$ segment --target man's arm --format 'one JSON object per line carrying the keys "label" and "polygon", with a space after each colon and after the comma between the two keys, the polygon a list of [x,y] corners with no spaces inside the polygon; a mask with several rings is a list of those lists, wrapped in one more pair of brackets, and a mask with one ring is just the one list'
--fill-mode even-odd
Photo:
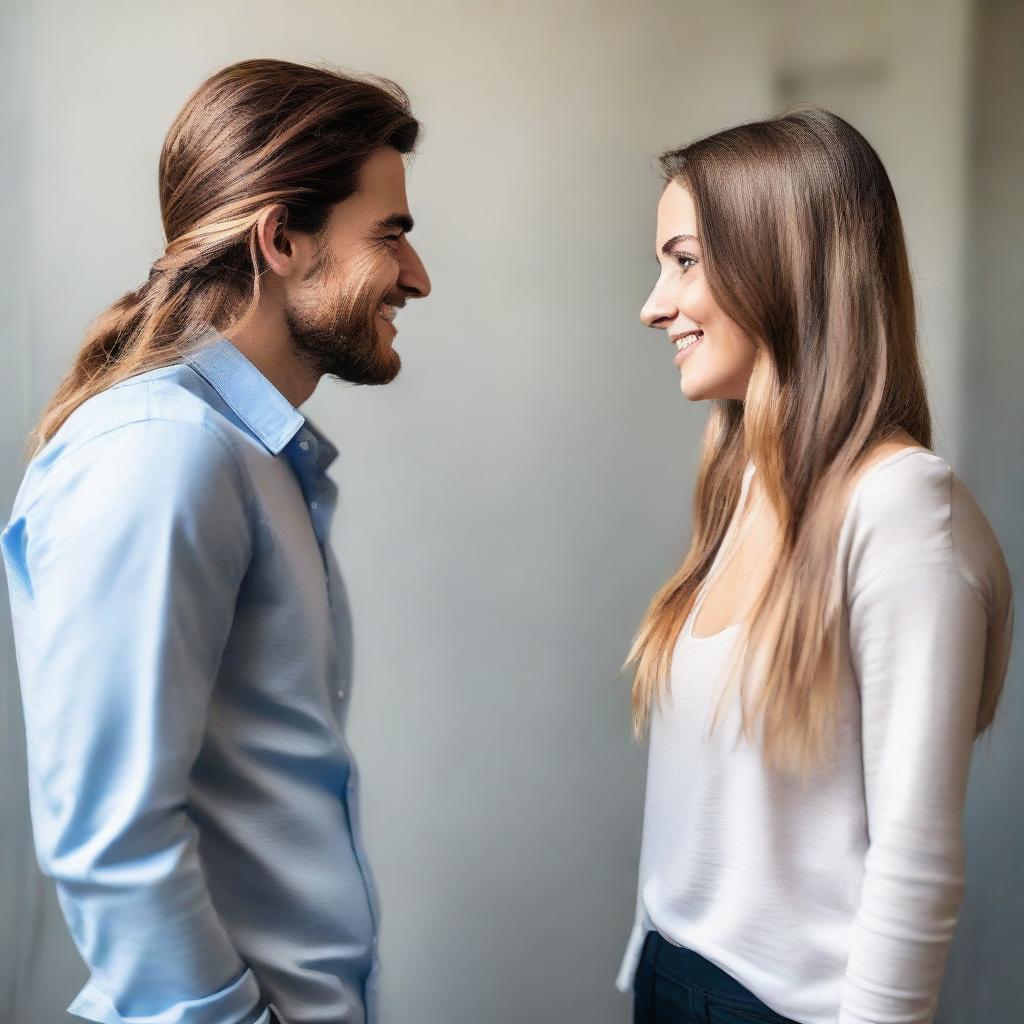
{"label": "man's arm", "polygon": [[4,536],[5,557],[23,568],[11,585],[24,588],[15,618],[27,733],[33,827],[40,866],[56,883],[59,901],[77,947],[92,972],[91,984],[71,1010],[91,1019],[139,1024],[157,1020],[188,1024],[247,1024],[268,1019],[256,979],[240,958],[211,901],[197,853],[197,832],[185,808],[189,773],[204,736],[207,707],[251,553],[249,502],[239,466],[224,440],[203,424],[148,419],[119,427],[66,454],[50,469],[43,495]]}

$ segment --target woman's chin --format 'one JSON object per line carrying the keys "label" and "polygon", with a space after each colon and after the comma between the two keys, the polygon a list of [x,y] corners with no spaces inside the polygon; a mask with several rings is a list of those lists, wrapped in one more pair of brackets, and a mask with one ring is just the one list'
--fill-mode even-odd
{"label": "woman's chin", "polygon": [[699,401],[706,397],[700,387],[693,382],[688,380],[684,374],[680,378],[680,391],[684,397],[690,401]]}

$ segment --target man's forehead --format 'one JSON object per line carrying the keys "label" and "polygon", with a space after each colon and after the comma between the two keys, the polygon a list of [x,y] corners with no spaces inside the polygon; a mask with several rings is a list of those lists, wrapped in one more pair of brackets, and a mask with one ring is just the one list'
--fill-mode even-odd
{"label": "man's forehead", "polygon": [[390,147],[372,153],[363,163],[358,174],[358,193],[368,198],[408,214],[406,194],[405,164],[401,154]]}
{"label": "man's forehead", "polygon": [[353,230],[382,233],[398,230],[405,231],[411,230],[412,222],[405,187],[405,169],[401,154],[394,150],[380,150],[370,155],[362,164],[357,175],[356,191],[336,205],[331,214],[336,223]]}

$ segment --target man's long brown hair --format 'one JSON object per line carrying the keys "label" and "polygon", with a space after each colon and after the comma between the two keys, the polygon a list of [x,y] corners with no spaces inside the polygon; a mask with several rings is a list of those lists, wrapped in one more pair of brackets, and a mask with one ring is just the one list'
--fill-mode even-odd
{"label": "man's long brown hair", "polygon": [[407,95],[396,83],[378,77],[358,76],[269,58],[239,62],[215,73],[190,96],[167,133],[159,160],[159,197],[166,242],[165,252],[153,265],[146,282],[117,301],[93,322],[67,376],[60,384],[29,439],[29,456],[36,454],[80,404],[127,377],[180,360],[183,349],[210,325],[221,330],[244,319],[258,302],[260,274],[266,269],[257,245],[257,220],[268,204],[285,204],[289,229],[316,235],[325,226],[331,207],[354,193],[361,165],[373,151],[389,146],[404,154],[413,150],[421,127],[411,113]]}
{"label": "man's long brown hair", "polygon": [[[839,677],[837,632],[844,599],[836,563],[842,515],[853,473],[874,445],[901,428],[926,449],[931,447],[931,421],[917,347],[914,298],[900,214],[886,170],[870,143],[845,120],[823,109],[802,106],[776,118],[732,127],[660,156],[665,183],[676,182],[690,193],[696,210],[706,281],[718,305],[754,342],[757,353],[745,400],[715,399],[705,433],[693,506],[693,537],[682,566],[656,594],[639,629],[626,664],[634,663],[633,716],[636,734],[643,734],[654,702],[667,689],[673,650],[682,625],[719,549],[740,493],[744,467],[750,457],[780,528],[780,550],[766,584],[742,627],[712,728],[717,724],[728,693],[740,690],[742,731],[749,740],[759,722],[765,762],[807,778],[829,752]],[[976,731],[980,734],[993,720],[1000,687],[982,693]]]}

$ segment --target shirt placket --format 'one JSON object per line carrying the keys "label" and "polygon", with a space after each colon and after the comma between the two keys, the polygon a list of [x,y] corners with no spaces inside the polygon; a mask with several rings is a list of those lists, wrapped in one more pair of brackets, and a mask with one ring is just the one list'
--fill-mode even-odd
{"label": "shirt placket", "polygon": [[328,506],[326,490],[327,479],[320,467],[319,447],[316,439],[304,430],[298,443],[300,457],[295,468],[299,476],[301,488],[309,510],[312,523],[324,565],[325,576],[330,576],[325,553],[330,510]]}
{"label": "shirt placket", "polygon": [[332,625],[328,639],[329,651],[328,676],[332,699],[340,722],[342,718],[341,703],[344,699],[347,682],[340,675],[337,653],[337,640],[334,629],[337,602],[336,585],[332,575],[329,541],[329,533],[336,493],[332,482],[326,475],[321,452],[316,437],[304,428],[297,437],[298,458],[292,460],[309,513],[323,566],[330,621]]}
{"label": "shirt placket", "polygon": [[[329,526],[335,498],[333,486],[324,473],[317,439],[305,429],[299,435],[298,447],[300,454],[299,464],[296,468],[308,507],[324,566],[328,599],[333,623],[337,599],[336,590],[340,584],[329,548]],[[380,965],[378,953],[379,905],[374,881],[362,842],[358,790],[358,770],[344,734],[339,729],[339,736],[348,764],[348,776],[345,798],[349,818],[351,839],[369,902],[374,931],[372,962],[364,993],[369,1024],[376,1020],[376,991]],[[329,671],[338,700],[343,699],[347,682],[339,677],[334,630],[331,634]]]}

